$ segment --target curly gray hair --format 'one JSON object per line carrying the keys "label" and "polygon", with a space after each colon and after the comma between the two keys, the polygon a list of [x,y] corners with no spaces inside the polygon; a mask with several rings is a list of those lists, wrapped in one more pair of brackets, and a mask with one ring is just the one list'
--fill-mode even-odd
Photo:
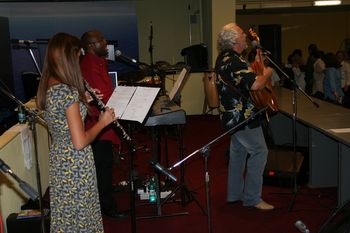
{"label": "curly gray hair", "polygon": [[232,49],[233,46],[236,42],[237,37],[239,36],[239,32],[237,30],[237,24],[235,23],[229,23],[222,28],[218,35],[217,42],[217,49],[219,53],[223,51]]}

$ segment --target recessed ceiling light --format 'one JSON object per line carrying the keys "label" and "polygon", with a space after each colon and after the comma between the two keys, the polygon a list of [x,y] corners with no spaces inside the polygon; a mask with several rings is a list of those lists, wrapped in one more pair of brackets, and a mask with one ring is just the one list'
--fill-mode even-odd
{"label": "recessed ceiling light", "polygon": [[276,3],[272,2],[274,3],[262,3],[262,8],[277,8],[292,7],[292,4],[289,2],[280,2]]}
{"label": "recessed ceiling light", "polygon": [[336,5],[340,5],[341,3],[341,1],[339,0],[335,0],[331,1],[314,1],[314,5],[317,6],[325,6]]}

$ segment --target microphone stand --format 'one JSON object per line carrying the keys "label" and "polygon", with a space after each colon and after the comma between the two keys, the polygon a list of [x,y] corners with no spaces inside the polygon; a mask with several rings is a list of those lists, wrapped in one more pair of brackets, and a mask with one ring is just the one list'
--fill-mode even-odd
{"label": "microphone stand", "polygon": [[251,116],[225,132],[214,139],[202,147],[196,150],[184,158],[173,165],[169,168],[167,169],[170,171],[175,168],[177,167],[189,159],[193,156],[199,153],[203,154],[205,165],[204,170],[205,168],[205,178],[204,176],[205,184],[206,195],[207,213],[207,217],[208,233],[212,233],[211,212],[210,187],[210,178],[208,170],[208,158],[210,154],[210,146],[216,142],[220,140],[225,136],[234,132],[241,128],[242,126],[247,124],[250,120],[254,119],[255,117],[259,115],[267,109],[267,107],[261,109]]}
{"label": "microphone stand", "polygon": [[36,119],[40,121],[43,125],[46,125],[45,120],[40,117],[37,112],[34,111],[29,108],[22,102],[9,92],[0,86],[0,91],[17,104],[17,106],[21,106],[29,115],[28,119],[34,142],[34,152],[35,158],[36,172],[37,186],[39,198],[39,207],[41,214],[41,233],[45,233],[46,229],[45,227],[44,214],[42,203],[43,203],[42,195],[41,182],[40,170],[39,166],[38,153],[38,147],[36,128]]}
{"label": "microphone stand", "polygon": [[[30,125],[30,129],[31,129],[34,141],[35,160],[36,162],[37,181],[39,196],[39,206],[41,214],[41,232],[44,233],[46,232],[44,217],[43,207],[42,205],[43,201],[41,185],[40,166],[39,168],[38,151],[37,144],[38,144],[37,140],[36,125],[36,121],[34,120],[38,119],[42,124],[47,125],[46,124],[45,120],[38,116],[38,114],[33,111],[25,106],[22,102],[17,99],[12,95],[7,95],[18,104],[24,107],[24,108],[29,114],[28,121],[29,119]],[[30,55],[41,78],[42,74],[42,73],[39,67],[32,50],[28,43],[26,47]]]}
{"label": "microphone stand", "polygon": [[149,42],[149,46],[148,51],[150,55],[150,65],[152,73],[151,74],[152,78],[152,82],[155,83],[155,77],[154,79],[155,74],[154,69],[153,50],[153,29],[152,20],[150,23],[150,29]]}
{"label": "microphone stand", "polygon": [[266,60],[267,58],[272,65],[277,69],[291,82],[293,87],[292,89],[293,93],[292,104],[293,109],[292,122],[292,133],[293,155],[293,190],[292,194],[293,194],[288,210],[290,212],[294,206],[296,197],[298,191],[297,184],[297,156],[296,152],[297,136],[296,130],[297,108],[297,91],[300,91],[314,106],[318,108],[319,104],[312,99],[306,92],[297,85],[294,78],[292,79],[269,57],[269,56],[265,56]]}
{"label": "microphone stand", "polygon": [[150,29],[149,42],[150,40],[148,51],[150,54],[150,63],[152,80],[154,84],[156,83],[155,80],[155,75],[158,74],[160,78],[161,82],[161,91],[162,95],[165,95],[165,74],[162,72],[157,72],[154,66],[153,51],[153,29],[152,20],[150,23]]}
{"label": "microphone stand", "polygon": [[149,38],[150,42],[148,52],[149,50],[150,56],[150,63],[152,67],[154,65],[153,60],[153,43],[152,45],[153,37],[153,29],[152,20],[150,23],[150,34]]}
{"label": "microphone stand", "polygon": [[7,173],[16,180],[19,185],[19,186],[34,202],[37,198],[38,200],[39,195],[29,184],[19,178],[11,169],[1,158],[0,161],[0,169],[3,173]]}
{"label": "microphone stand", "polygon": [[27,44],[26,48],[28,51],[34,63],[36,68],[40,75],[40,78],[42,74],[41,73],[40,69],[36,60],[33,52],[31,47],[28,45]]}

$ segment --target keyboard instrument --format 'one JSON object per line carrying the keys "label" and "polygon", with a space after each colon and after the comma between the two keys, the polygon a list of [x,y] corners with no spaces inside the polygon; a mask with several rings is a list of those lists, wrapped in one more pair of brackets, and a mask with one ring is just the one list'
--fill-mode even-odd
{"label": "keyboard instrument", "polygon": [[146,121],[145,126],[169,125],[184,124],[186,123],[186,114],[184,110],[183,110],[176,104],[172,101],[170,101],[168,96],[160,96],[155,102],[152,107],[151,112],[149,116]]}

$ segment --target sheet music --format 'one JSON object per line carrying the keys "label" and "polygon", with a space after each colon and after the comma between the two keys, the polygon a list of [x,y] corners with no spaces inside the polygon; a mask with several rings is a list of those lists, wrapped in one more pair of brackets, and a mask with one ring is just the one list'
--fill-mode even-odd
{"label": "sheet music", "polygon": [[117,86],[113,92],[113,93],[106,105],[109,107],[113,107],[119,119],[126,120],[137,121],[141,123],[143,122],[157,95],[160,89],[160,88],[143,87],[127,86]]}
{"label": "sheet music", "polygon": [[183,68],[178,77],[172,89],[169,94],[169,99],[172,101],[183,83],[183,81],[186,75],[187,71],[187,69],[185,68]]}

